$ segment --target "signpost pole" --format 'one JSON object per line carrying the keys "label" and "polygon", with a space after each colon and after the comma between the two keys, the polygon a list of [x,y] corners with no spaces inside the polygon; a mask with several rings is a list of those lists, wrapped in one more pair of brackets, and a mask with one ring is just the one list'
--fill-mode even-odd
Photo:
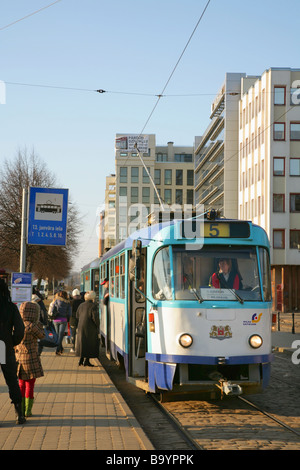
{"label": "signpost pole", "polygon": [[22,210],[22,215],[21,236],[20,257],[20,272],[26,272],[26,250],[27,228],[27,223],[28,201],[28,189],[23,188]]}

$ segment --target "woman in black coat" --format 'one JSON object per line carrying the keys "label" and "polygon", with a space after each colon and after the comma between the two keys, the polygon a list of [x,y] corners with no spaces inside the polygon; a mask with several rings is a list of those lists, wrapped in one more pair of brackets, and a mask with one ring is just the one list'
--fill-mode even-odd
{"label": "woman in black coat", "polygon": [[93,366],[88,359],[93,358],[97,358],[99,355],[99,324],[100,326],[98,307],[96,302],[95,304],[96,294],[93,290],[85,294],[85,302],[79,305],[76,315],[78,322],[76,344],[76,355],[80,357],[79,365],[89,366]]}
{"label": "woman in black coat", "polygon": [[9,390],[9,395],[17,413],[17,423],[22,424],[26,422],[23,412],[22,405],[22,396],[17,376],[17,367],[14,347],[18,345],[22,340],[24,335],[25,327],[17,306],[13,303],[11,301],[10,295],[8,287],[3,279],[0,279],[0,336],[1,346],[0,361],[3,374]]}

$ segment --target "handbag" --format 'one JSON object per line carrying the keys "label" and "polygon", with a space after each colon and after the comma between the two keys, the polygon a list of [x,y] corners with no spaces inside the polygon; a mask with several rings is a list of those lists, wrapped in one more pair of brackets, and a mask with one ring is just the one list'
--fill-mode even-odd
{"label": "handbag", "polygon": [[39,341],[41,346],[50,347],[56,347],[58,342],[58,336],[55,329],[53,324],[50,323],[46,326],[44,326],[44,331],[45,337]]}

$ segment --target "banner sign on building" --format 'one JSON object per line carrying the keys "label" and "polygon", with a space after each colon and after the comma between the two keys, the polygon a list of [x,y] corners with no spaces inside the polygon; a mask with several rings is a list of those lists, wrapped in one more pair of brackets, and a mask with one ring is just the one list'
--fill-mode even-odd
{"label": "banner sign on building", "polygon": [[137,152],[137,148],[141,153],[148,153],[149,143],[149,137],[148,135],[144,135],[126,134],[128,135],[121,136],[116,138],[115,144],[115,148],[118,150],[125,150],[131,152]]}
{"label": "banner sign on building", "polygon": [[43,188],[31,187],[29,191],[28,227],[27,243],[33,245],[43,245],[66,246],[67,223],[68,203],[68,189]]}

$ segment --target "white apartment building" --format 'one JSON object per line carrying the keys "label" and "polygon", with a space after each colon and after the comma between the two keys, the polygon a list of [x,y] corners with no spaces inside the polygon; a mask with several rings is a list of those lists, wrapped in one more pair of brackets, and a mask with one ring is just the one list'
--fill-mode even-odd
{"label": "white apartment building", "polygon": [[246,74],[236,73],[227,73],[221,88],[212,102],[210,119],[210,123],[202,136],[195,138],[195,205],[203,204],[205,210],[214,209],[220,210],[221,214],[228,218],[238,218],[238,166],[239,104],[241,89],[241,78]]}
{"label": "white apartment building", "polygon": [[[115,184],[116,198],[115,208],[116,222],[115,228],[116,242],[123,240],[137,229],[147,225],[148,217],[154,206],[159,207],[160,199],[166,207],[175,205],[182,207],[186,205],[193,206],[194,182],[194,146],[175,146],[173,142],[169,142],[166,146],[156,146],[156,138],[155,134],[137,136],[133,134],[116,134],[115,159],[116,180]],[[154,188],[154,184],[157,189],[158,196]],[[145,166],[150,174],[150,179],[147,172]],[[137,141],[138,152],[135,145]],[[139,156],[139,152],[143,160]]]}
{"label": "white apartment building", "polygon": [[101,221],[101,225],[99,249],[99,257],[107,250],[116,244],[116,174],[111,174],[106,177],[105,200],[105,205],[104,214],[100,214]]}
{"label": "white apartment building", "polygon": [[300,69],[270,68],[260,76],[247,76],[241,78],[241,97],[239,111],[239,190],[238,194],[239,218],[251,220],[265,229],[270,239],[271,247],[272,281],[274,308],[283,311],[290,311],[300,308],[300,93],[297,89],[300,85]]}

